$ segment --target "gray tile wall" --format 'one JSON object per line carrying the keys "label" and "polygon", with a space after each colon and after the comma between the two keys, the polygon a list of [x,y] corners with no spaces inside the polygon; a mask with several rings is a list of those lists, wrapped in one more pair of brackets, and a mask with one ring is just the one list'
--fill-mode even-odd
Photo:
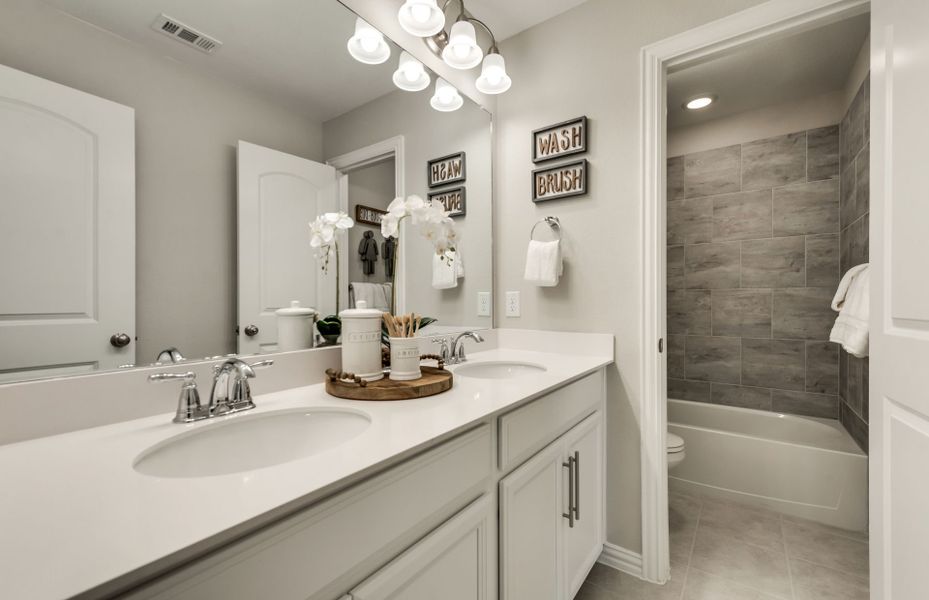
{"label": "gray tile wall", "polygon": [[[836,314],[829,307],[840,277],[841,243],[840,125],[835,125],[668,159],[668,394],[674,398],[831,418],[839,418],[839,347],[827,341]],[[857,195],[849,204],[857,207]]]}
{"label": "gray tile wall", "polygon": [[[840,263],[842,274],[852,267],[869,261],[869,87],[869,75],[859,89],[840,125],[840,225]],[[840,349],[839,419],[862,449],[868,451],[868,359],[857,358]]]}

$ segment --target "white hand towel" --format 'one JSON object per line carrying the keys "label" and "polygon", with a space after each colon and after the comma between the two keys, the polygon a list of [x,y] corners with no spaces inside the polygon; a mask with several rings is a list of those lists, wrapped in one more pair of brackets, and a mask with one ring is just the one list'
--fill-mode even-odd
{"label": "white hand towel", "polygon": [[463,262],[459,252],[453,251],[448,251],[444,257],[437,254],[433,256],[433,261],[432,268],[433,272],[432,287],[435,289],[449,289],[457,287],[458,283],[458,279],[464,277],[464,271]]}
{"label": "white hand towel", "polygon": [[842,279],[832,303],[832,308],[840,313],[830,334],[830,341],[841,344],[848,353],[860,358],[868,356],[869,348],[869,310],[870,276],[868,264],[862,264],[848,270]]}
{"label": "white hand towel", "polygon": [[563,262],[560,241],[544,242],[531,240],[528,247],[524,277],[526,281],[541,287],[552,287],[557,285],[560,277],[563,273]]}

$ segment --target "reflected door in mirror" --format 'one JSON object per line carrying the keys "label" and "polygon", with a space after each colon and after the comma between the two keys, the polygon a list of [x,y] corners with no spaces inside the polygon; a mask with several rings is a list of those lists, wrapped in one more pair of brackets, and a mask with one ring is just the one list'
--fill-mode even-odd
{"label": "reflected door in mirror", "polygon": [[[135,242],[134,111],[130,108],[0,65],[0,257],[0,282],[0,381],[31,376],[76,373],[134,363],[135,307]],[[111,344],[113,336],[129,343]]]}
{"label": "reflected door in mirror", "polygon": [[243,354],[275,351],[277,344],[277,327],[275,311],[297,300],[305,307],[313,307],[323,316],[335,310],[335,259],[331,261],[327,274],[323,273],[310,245],[309,224],[319,213],[338,211],[338,175],[333,167],[267,148],[240,141],[238,145],[238,278],[239,326],[238,353]]}

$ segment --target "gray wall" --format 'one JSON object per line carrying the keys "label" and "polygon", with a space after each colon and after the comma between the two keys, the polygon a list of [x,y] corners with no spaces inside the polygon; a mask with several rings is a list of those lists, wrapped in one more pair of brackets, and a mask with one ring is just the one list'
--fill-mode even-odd
{"label": "gray wall", "polygon": [[[387,281],[382,249],[384,239],[380,232],[380,227],[356,222],[356,226],[349,230],[349,244],[347,254],[349,262],[349,282],[372,282],[379,283]],[[385,210],[395,196],[395,161],[391,159],[366,166],[349,173],[349,215],[354,219],[356,205],[362,205]],[[379,255],[374,275],[370,276],[364,274],[361,259],[357,251],[365,231],[372,231],[378,245]]]}
{"label": "gray wall", "polygon": [[829,308],[839,277],[839,127],[834,125],[672,158],[668,162],[668,397],[828,418],[838,418],[838,346],[827,340],[836,314]]}
{"label": "gray wall", "polygon": [[[495,208],[496,313],[501,327],[612,333],[616,340],[616,364],[608,370],[608,455],[607,540],[637,553],[641,547],[639,402],[640,394],[641,280],[640,111],[640,47],[760,3],[756,0],[668,0],[630,4],[613,0],[590,0],[580,6],[500,43],[514,82],[512,89],[498,98],[496,117]],[[590,117],[590,193],[584,197],[534,204],[530,201],[531,130],[581,115]],[[544,215],[557,215],[563,224],[566,258],[565,275],[556,288],[539,288],[523,283],[527,239],[532,225]],[[504,291],[521,291],[521,318],[504,317]]]}
{"label": "gray wall", "polygon": [[314,160],[321,159],[321,125],[278,105],[257,92],[233,87],[66,15],[34,0],[4,0],[0,5],[0,63],[134,108],[136,112],[137,217],[137,362],[152,362],[158,350],[174,344],[191,358],[235,351],[236,245],[236,142],[241,139]]}
{"label": "gray wall", "polygon": [[[841,269],[843,273],[852,267],[869,261],[869,147],[870,135],[869,112],[869,93],[870,77],[865,77],[851,103],[840,127],[841,197],[840,205],[841,239]],[[840,354],[839,417],[845,427],[864,450],[868,450],[868,383],[869,361],[852,356],[842,350]]]}
{"label": "gray wall", "polygon": [[428,160],[460,151],[466,151],[466,216],[454,218],[459,234],[465,274],[456,289],[436,290],[431,287],[433,249],[429,243],[416,234],[408,236],[407,277],[408,310],[438,318],[440,325],[491,327],[492,319],[476,315],[478,291],[492,291],[493,281],[491,150],[492,142],[490,114],[466,99],[464,107],[452,113],[440,113],[429,106],[430,91],[415,93],[395,91],[325,123],[323,127],[325,156],[331,158],[401,134],[405,139],[405,183],[407,195],[416,194],[426,199],[428,191],[426,177]]}

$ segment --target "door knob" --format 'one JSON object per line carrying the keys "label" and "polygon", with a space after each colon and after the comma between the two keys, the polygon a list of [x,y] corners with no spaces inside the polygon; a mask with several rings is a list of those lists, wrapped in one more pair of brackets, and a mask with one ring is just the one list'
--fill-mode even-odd
{"label": "door knob", "polygon": [[117,348],[122,348],[130,344],[131,340],[130,336],[124,333],[116,333],[118,334],[113,334],[110,338],[111,345]]}
{"label": "door knob", "polygon": [[259,333],[259,329],[255,324],[251,324],[244,327],[244,332],[246,336],[253,337]]}

